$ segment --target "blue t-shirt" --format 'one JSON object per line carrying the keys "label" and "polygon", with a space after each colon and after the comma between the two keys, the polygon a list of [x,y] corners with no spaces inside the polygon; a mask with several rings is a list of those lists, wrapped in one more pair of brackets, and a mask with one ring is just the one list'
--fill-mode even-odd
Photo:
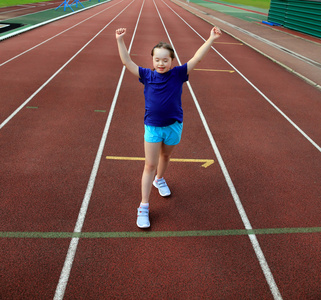
{"label": "blue t-shirt", "polygon": [[182,88],[184,82],[188,80],[187,67],[187,63],[183,65],[175,67],[169,71],[163,74],[145,68],[139,67],[139,74],[140,76],[139,81],[143,83],[145,87],[144,89],[145,103],[145,114],[144,121],[145,125],[157,126],[158,127],[169,126],[177,121],[181,123],[183,122],[183,111],[181,102]]}

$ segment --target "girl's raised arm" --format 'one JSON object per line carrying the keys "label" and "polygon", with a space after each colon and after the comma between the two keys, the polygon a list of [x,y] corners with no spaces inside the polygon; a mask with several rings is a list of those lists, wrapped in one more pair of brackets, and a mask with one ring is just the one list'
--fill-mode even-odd
{"label": "girl's raised arm", "polygon": [[189,74],[203,58],[207,53],[211,47],[214,41],[221,36],[222,33],[221,32],[219,28],[215,27],[211,30],[210,36],[206,42],[199,48],[192,58],[188,61],[187,66],[187,73]]}
{"label": "girl's raised arm", "polygon": [[138,77],[140,77],[139,74],[139,69],[137,65],[132,61],[124,42],[123,38],[126,33],[126,28],[120,28],[116,30],[116,38],[118,46],[119,54],[122,62],[131,73]]}

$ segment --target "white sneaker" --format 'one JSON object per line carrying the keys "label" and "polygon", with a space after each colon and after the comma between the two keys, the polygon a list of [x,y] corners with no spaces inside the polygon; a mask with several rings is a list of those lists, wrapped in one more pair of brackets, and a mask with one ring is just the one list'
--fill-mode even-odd
{"label": "white sneaker", "polygon": [[149,214],[149,208],[144,208],[140,207],[138,208],[137,219],[137,223],[136,223],[139,228],[148,228],[150,227]]}
{"label": "white sneaker", "polygon": [[171,193],[169,187],[168,187],[166,182],[164,178],[158,179],[157,179],[155,175],[155,180],[153,181],[153,185],[159,190],[159,194],[164,197],[169,196]]}

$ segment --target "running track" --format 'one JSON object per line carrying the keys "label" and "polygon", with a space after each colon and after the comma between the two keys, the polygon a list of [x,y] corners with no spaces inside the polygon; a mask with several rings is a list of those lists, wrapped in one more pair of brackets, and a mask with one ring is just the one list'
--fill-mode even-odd
{"label": "running track", "polygon": [[183,97],[185,117],[183,138],[173,157],[179,159],[213,159],[215,163],[205,168],[195,161],[173,161],[166,178],[174,195],[163,200],[154,189],[151,196],[151,229],[143,232],[136,227],[136,209],[140,200],[140,180],[143,164],[141,160],[118,160],[105,157],[143,157],[143,86],[130,74],[124,71],[118,56],[114,33],[117,27],[128,27],[126,42],[136,63],[146,67],[151,66],[150,50],[160,40],[171,40],[182,63],[186,62],[208,36],[211,26],[168,0],[113,1],[4,41],[0,43],[1,59],[0,121],[1,181],[0,223],[1,229],[1,266],[0,297],[6,299],[195,299],[320,299],[321,281],[320,237],[321,179],[320,149],[321,141],[321,111],[320,92],[262,56],[225,34],[206,58],[190,76],[190,83],[184,87]]}

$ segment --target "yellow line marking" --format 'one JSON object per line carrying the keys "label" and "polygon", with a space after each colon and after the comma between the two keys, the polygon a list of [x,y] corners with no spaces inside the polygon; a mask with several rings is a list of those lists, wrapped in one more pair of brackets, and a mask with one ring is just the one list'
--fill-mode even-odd
{"label": "yellow line marking", "polygon": [[[203,163],[201,166],[205,168],[206,168],[213,164],[214,162],[214,160],[210,159],[179,159],[171,158],[171,161],[174,162],[186,162]],[[106,159],[116,160],[120,160],[139,161],[143,161],[146,159],[142,157],[129,157],[111,156],[107,156]]]}
{"label": "yellow line marking", "polygon": [[224,72],[233,73],[236,71],[232,70],[222,70],[208,69],[195,69],[193,70],[199,71],[203,71],[218,72]]}

